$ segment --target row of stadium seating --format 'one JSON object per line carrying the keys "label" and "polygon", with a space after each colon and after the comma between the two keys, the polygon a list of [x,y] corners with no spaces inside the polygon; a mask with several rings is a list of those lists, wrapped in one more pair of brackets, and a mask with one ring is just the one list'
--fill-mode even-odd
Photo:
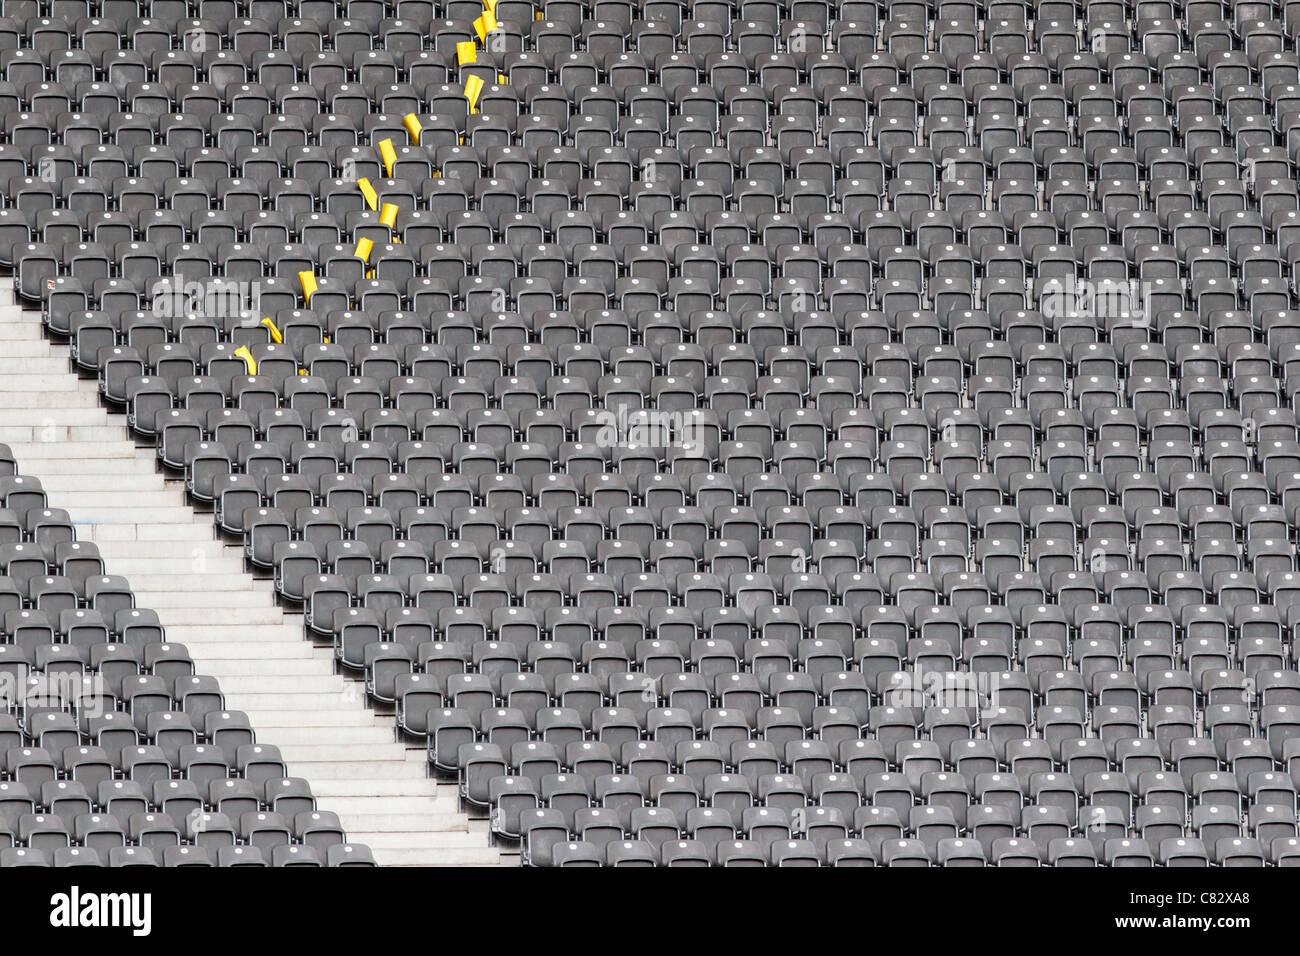
{"label": "row of stadium seating", "polygon": [[75,3],[4,5],[0,99],[11,104],[0,155],[9,186],[0,232],[20,292],[144,441],[291,607],[400,726],[529,865],[1297,865],[1300,733],[1297,559],[1300,203],[1295,184],[1300,108],[1295,5],[1264,2],[759,2],[115,2],[88,20]]}

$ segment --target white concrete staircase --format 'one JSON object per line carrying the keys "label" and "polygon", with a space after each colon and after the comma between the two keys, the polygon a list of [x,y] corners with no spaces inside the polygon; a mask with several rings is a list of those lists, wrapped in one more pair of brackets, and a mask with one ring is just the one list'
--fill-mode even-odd
{"label": "white concrete staircase", "polygon": [[489,847],[488,824],[459,812],[455,787],[427,777],[425,750],[395,741],[393,720],[366,707],[363,683],[334,674],[331,651],[304,640],[302,617],[276,606],[272,584],[244,573],[241,551],[216,539],[212,515],[196,513],[185,500],[182,481],[166,479],[156,468],[153,448],[137,448],[122,416],[101,408],[96,382],[81,379],[70,370],[68,348],[44,340],[38,313],[16,306],[11,285],[0,283],[0,442],[11,446],[21,473],[39,478],[53,506],[67,510],[78,527],[78,538],[97,543],[108,573],[126,576],[141,606],[156,610],[170,640],[187,646],[199,673],[217,677],[229,709],[246,711],[260,741],[280,748],[291,774],[308,779],[321,809],[337,812],[351,841],[369,844],[381,865],[510,865],[518,858]]}

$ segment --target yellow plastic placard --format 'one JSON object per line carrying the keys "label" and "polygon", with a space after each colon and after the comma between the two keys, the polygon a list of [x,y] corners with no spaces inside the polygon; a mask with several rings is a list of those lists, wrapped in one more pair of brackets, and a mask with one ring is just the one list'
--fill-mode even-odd
{"label": "yellow plastic placard", "polygon": [[386,172],[390,178],[393,174],[393,170],[396,160],[396,154],[391,139],[385,139],[378,144],[378,151],[384,163]]}
{"label": "yellow plastic placard", "polygon": [[404,116],[403,123],[411,139],[413,145],[418,145],[422,129],[422,125],[415,113]]}
{"label": "yellow plastic placard", "polygon": [[483,14],[474,21],[474,27],[479,36],[481,42],[485,43],[487,34],[497,30],[498,24],[493,12],[490,10],[486,10]]}
{"label": "yellow plastic placard", "polygon": [[278,344],[283,344],[283,335],[271,318],[267,317],[262,319],[260,324],[267,327],[274,341]]}
{"label": "yellow plastic placard", "polygon": [[311,298],[317,288],[317,284],[315,276],[310,271],[304,271],[299,273],[299,277],[304,297],[305,302],[310,305]]}
{"label": "yellow plastic placard", "polygon": [[389,203],[385,203],[381,209],[379,218],[381,223],[385,225],[391,229],[395,226],[399,209],[396,204]]}
{"label": "yellow plastic placard", "polygon": [[457,60],[459,65],[472,64],[477,62],[477,48],[473,41],[457,42],[456,48],[457,52]]}
{"label": "yellow plastic placard", "polygon": [[377,209],[378,201],[378,195],[368,179],[363,177],[358,180],[358,187],[363,195],[368,207],[372,210]]}
{"label": "yellow plastic placard", "polygon": [[484,86],[484,81],[477,75],[471,75],[466,81],[464,88],[464,93],[469,103],[470,109],[470,113],[477,113],[477,102]]}
{"label": "yellow plastic placard", "polygon": [[237,357],[241,358],[245,363],[248,375],[257,375],[257,364],[247,346],[240,346],[233,354]]}
{"label": "yellow plastic placard", "polygon": [[369,256],[373,247],[373,241],[364,237],[358,240],[356,247],[354,251],[354,256],[360,259],[364,262],[368,262]]}

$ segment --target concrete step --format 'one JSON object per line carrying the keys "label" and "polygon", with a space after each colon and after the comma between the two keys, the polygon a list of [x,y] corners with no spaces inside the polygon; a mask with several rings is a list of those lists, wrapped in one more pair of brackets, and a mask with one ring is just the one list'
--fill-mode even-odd
{"label": "concrete step", "polygon": [[10,444],[28,443],[39,444],[51,450],[64,446],[72,448],[65,453],[74,459],[79,454],[88,457],[96,453],[90,448],[84,448],[79,453],[76,449],[81,446],[93,446],[111,442],[114,446],[105,452],[105,456],[134,451],[133,446],[125,444],[118,445],[124,433],[118,426],[88,424],[84,425],[55,424],[21,425],[7,419],[0,426],[0,440]]}
{"label": "concrete step", "polygon": [[295,760],[290,765],[296,775],[304,776],[315,784],[315,781],[340,780],[367,781],[367,791],[370,780],[378,778],[395,779],[407,778],[414,779],[426,779],[418,767],[395,761],[342,762],[327,759],[320,761]]}
{"label": "concrete step", "polygon": [[412,830],[410,831],[376,831],[353,833],[348,834],[349,838],[365,843],[373,849],[457,849],[474,850],[483,846],[480,835],[468,831]]}
{"label": "concrete step", "polygon": [[[243,575],[243,563],[237,559],[221,556],[215,556],[197,546],[184,558],[179,560],[188,561],[187,565],[200,574],[227,575]],[[171,573],[176,566],[177,558],[133,558],[128,560],[119,559],[115,564],[120,573],[143,580],[152,577],[166,578],[177,576]]]}
{"label": "concrete step", "polygon": [[[4,392],[0,402],[0,406],[16,411],[23,410],[44,410],[55,411],[51,407],[53,403],[52,395],[58,394],[57,409],[63,413],[75,409],[92,410],[98,412],[98,399],[95,393],[74,390],[58,391],[29,389],[28,390]],[[50,420],[57,421],[52,414],[47,416]],[[42,380],[46,377],[42,376],[37,378]]]}
{"label": "concrete step", "polygon": [[28,328],[23,325],[0,324],[0,340],[7,341],[35,341],[41,339],[41,330]]}
{"label": "concrete step", "polygon": [[334,740],[332,734],[323,735],[330,741],[325,744],[277,743],[286,760],[296,765],[336,761],[347,761],[355,763],[372,763],[377,766],[407,765],[398,747],[376,747],[372,742],[348,743]]}
{"label": "concrete step", "polygon": [[[246,627],[279,624],[278,609],[271,606],[265,607],[232,607],[228,608],[180,607],[168,608],[163,617],[165,622],[169,627],[173,624],[191,625],[207,623]],[[154,606],[160,613],[165,609]]]}
{"label": "concrete step", "polygon": [[231,675],[227,681],[230,694],[245,691],[256,694],[280,694],[298,696],[313,694],[344,694],[346,681],[339,675],[318,672],[313,675],[283,675],[279,669],[282,662],[277,662],[275,673],[263,673],[255,675]]}
{"label": "concrete step", "polygon": [[137,459],[107,458],[110,463],[128,462],[131,467],[125,468],[109,463],[112,478],[119,479],[129,476],[132,480],[128,489],[121,480],[106,482],[104,476],[110,472],[98,471],[83,473],[71,473],[65,469],[57,473],[51,473],[47,485],[71,496],[88,493],[109,494],[119,497],[119,507],[132,507],[138,498],[156,498],[165,486],[164,477],[151,467],[140,468]]}
{"label": "concrete step", "polygon": [[[457,812],[454,806],[447,811],[437,813],[431,812],[391,813],[380,816],[368,816],[364,818],[364,823],[370,833],[381,834],[418,834],[425,828],[431,828],[449,835],[458,833],[471,834],[467,818]],[[345,822],[351,814],[336,810]],[[477,840],[469,845],[477,845]]]}
{"label": "concrete step", "polygon": [[78,488],[59,487],[58,475],[51,479],[54,487],[70,507],[74,505],[81,508],[100,512],[118,522],[141,524],[154,524],[171,522],[196,523],[193,510],[161,501],[164,486],[158,476],[150,475],[141,481],[140,486],[129,491],[115,490],[103,490],[105,482],[101,481]]}
{"label": "concrete step", "polygon": [[159,505],[159,491],[142,491],[126,500],[118,492],[61,492],[60,496],[69,510],[75,507],[82,512],[81,520],[110,529],[136,529],[133,537],[174,540],[177,532],[173,525],[194,525],[202,528],[211,522],[210,516],[198,516],[192,510],[177,506]]}
{"label": "concrete step", "polygon": [[384,728],[377,725],[365,726],[348,726],[333,728],[323,733],[315,728],[309,728],[263,725],[259,729],[273,739],[288,758],[287,746],[313,746],[322,738],[330,740],[334,746],[371,746],[377,744],[386,745],[392,742],[392,735]]}
{"label": "concrete step", "polygon": [[191,630],[204,635],[207,629],[196,628],[190,629],[174,627],[169,629],[168,636],[174,642],[184,644],[193,654],[200,655],[209,662],[211,667],[224,669],[258,654],[274,652],[274,659],[285,663],[314,660],[311,644],[300,640],[296,645],[280,646],[278,641],[272,649],[260,644],[208,642],[188,637]]}
{"label": "concrete step", "polygon": [[89,506],[68,495],[66,509],[74,512],[74,523],[87,524],[89,533],[94,533],[97,540],[188,541],[194,546],[206,544],[207,539],[199,537],[208,522],[193,513],[179,508],[133,508],[116,510]]}
{"label": "concrete step", "polygon": [[373,852],[376,860],[381,866],[402,867],[410,866],[415,867],[428,866],[430,857],[436,858],[436,865],[442,867],[477,867],[507,865],[517,866],[519,862],[503,863],[503,856],[494,848],[485,848],[480,850],[461,848],[440,848],[433,854],[423,847],[413,848],[385,847]]}
{"label": "concrete step", "polygon": [[[406,818],[425,813],[434,814],[458,813],[458,800],[452,794],[434,799],[424,796],[387,796],[384,801],[386,812]],[[358,798],[340,795],[330,796],[331,807],[340,814],[356,812],[357,808],[363,806],[365,798]],[[377,825],[374,829],[383,829]]]}
{"label": "concrete step", "polygon": [[[211,650],[215,658],[235,656],[241,653],[255,653],[272,643],[279,649],[286,650],[291,647],[296,649],[292,656],[307,656],[313,647],[313,643],[304,639],[301,615],[285,615],[276,625],[266,625],[262,630],[266,632],[267,640],[249,641],[247,631],[242,627],[213,624],[191,624],[175,626],[177,633],[190,641]],[[321,648],[328,650],[328,646],[321,644]]]}
{"label": "concrete step", "polygon": [[277,647],[287,644],[290,638],[294,646],[301,644],[310,648],[310,643],[302,640],[302,619],[300,615],[285,615],[283,619],[275,625],[267,625],[258,637],[265,636],[267,640],[248,641],[248,632],[242,627],[206,623],[183,625],[174,625],[177,634],[197,643],[217,648],[235,644],[236,652],[252,650],[266,646],[267,641],[274,642]]}
{"label": "concrete step", "polygon": [[319,797],[331,797],[340,795],[354,798],[376,796],[386,799],[390,797],[429,797],[438,795],[441,789],[436,781],[424,776],[376,776],[369,779],[361,778],[320,777],[312,779],[313,790]]}
{"label": "concrete step", "polygon": [[112,546],[114,554],[123,560],[164,560],[191,557],[197,549],[207,555],[237,562],[242,566],[242,548],[225,547],[215,540],[201,538],[201,526],[184,541],[158,540],[115,540]]}
{"label": "concrete step", "polygon": [[[7,348],[5,360],[0,361],[0,373],[6,376],[0,386],[0,392],[25,390],[26,380],[33,380],[61,374],[69,369],[67,356],[61,357],[51,356],[47,352],[36,355],[14,356]],[[36,382],[29,390],[36,391],[63,390],[62,383],[52,383],[46,386]],[[97,383],[82,379],[79,383],[79,390],[88,390],[98,393]]]}
{"label": "concrete step", "polygon": [[4,354],[6,359],[60,359],[62,363],[57,371],[64,372],[69,371],[68,362],[70,351],[66,345],[53,345],[42,338],[19,339],[10,339],[9,345],[5,345]]}
{"label": "concrete step", "polygon": [[[324,693],[291,694],[283,692],[265,693],[247,689],[229,695],[228,704],[234,709],[243,710],[251,714],[255,712],[297,713],[296,720],[303,726],[310,726],[318,716],[322,725],[327,725],[332,719],[324,715],[332,710],[336,705],[361,706],[364,702],[364,696],[340,689]],[[354,720],[339,718],[344,725],[357,725]],[[229,699],[237,699],[240,703],[236,709]]]}
{"label": "concrete step", "polygon": [[239,699],[243,705],[239,709],[244,710],[256,727],[291,727],[301,729],[314,729],[327,736],[333,728],[342,727],[383,726],[392,740],[391,719],[382,718],[373,711],[358,707],[347,710],[336,710],[324,711],[311,708],[297,709],[290,706],[274,707],[274,702],[256,707],[248,706],[248,695],[240,695]]}
{"label": "concrete step", "polygon": [[38,431],[29,433],[37,441],[55,442],[58,438],[52,430],[41,434],[40,429],[62,426],[94,426],[105,427],[108,421],[108,414],[104,409],[92,403],[77,402],[76,406],[52,405],[47,395],[28,396],[30,401],[26,403],[11,402],[7,397],[4,403],[5,415],[0,422],[0,438],[8,442],[7,429],[28,425]]}
{"label": "concrete step", "polygon": [[52,487],[70,491],[83,490],[88,482],[95,480],[101,482],[128,475],[152,487],[163,488],[165,478],[156,472],[153,461],[133,455],[129,457],[123,456],[109,456],[89,458],[71,456],[60,458],[39,459],[28,455],[29,467],[50,476],[46,484]]}
{"label": "concrete step", "polygon": [[[230,588],[215,584],[211,586],[199,585],[205,588],[203,592],[142,590],[137,596],[141,602],[157,609],[166,608],[186,609],[211,607],[215,604],[219,607],[242,608],[252,610],[264,607],[269,608],[273,606],[273,590],[255,587],[250,581],[249,586],[242,589],[236,588],[229,594]],[[214,593],[223,594],[221,598],[213,598]]]}
{"label": "concrete step", "polygon": [[[215,660],[208,656],[204,655],[209,662],[207,672],[219,678],[224,687],[229,679],[263,677],[267,665],[263,659],[244,657],[239,659],[231,658]],[[320,676],[320,667],[316,659],[312,657],[294,659],[278,656],[274,658],[277,677],[290,678],[298,676],[305,678]],[[200,653],[186,644],[191,654]]]}
{"label": "concrete step", "polygon": [[[138,574],[132,579],[139,582],[141,592],[151,595],[150,600],[158,600],[160,593],[166,593],[175,600],[191,597],[196,600],[204,600],[211,603],[211,592],[237,592],[241,594],[240,603],[252,603],[254,597],[249,591],[264,592],[269,598],[275,593],[271,582],[250,581],[246,575],[222,572],[207,565],[207,555],[199,553],[187,568],[183,563],[171,574],[156,572]],[[175,591],[160,591],[162,587],[183,589],[179,594]]]}

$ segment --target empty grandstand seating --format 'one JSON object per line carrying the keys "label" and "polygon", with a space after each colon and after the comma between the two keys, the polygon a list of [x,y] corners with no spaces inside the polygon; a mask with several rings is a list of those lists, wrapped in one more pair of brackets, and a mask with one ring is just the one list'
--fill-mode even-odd
{"label": "empty grandstand seating", "polygon": [[336,865],[364,863],[371,858],[366,847],[348,844],[335,814],[318,810],[307,780],[288,777],[277,747],[258,740],[245,714],[227,709],[217,681],[198,672],[185,646],[168,642],[155,612],[138,606],[125,579],[108,574],[95,544],[78,540],[68,514],[53,506],[38,480],[18,474],[8,447],[0,445],[0,614],[4,637],[0,654],[0,866],[164,866]]}
{"label": "empty grandstand seating", "polygon": [[[75,362],[246,556],[385,709],[530,865],[1300,866],[1300,569],[1296,566],[1300,471],[1300,194],[1300,5],[1265,0],[588,0],[106,0],[99,12],[61,0],[0,4],[1,260]],[[227,791],[191,789],[221,840],[273,847],[315,841],[213,736],[228,728],[166,682],[190,679],[182,654],[151,633],[120,703],[161,712],[126,728],[140,760],[165,769],[167,724],[184,724],[170,767]],[[39,644],[26,668],[103,667],[93,648],[134,646],[68,635],[78,612],[121,637],[86,585],[86,548],[39,555],[45,524],[0,520],[0,572],[49,584],[15,592],[4,652]],[[39,732],[91,749],[106,745],[76,724],[61,731],[17,725],[3,788],[44,781],[16,802],[14,846],[103,846],[137,834],[88,791],[70,818],[54,792],[66,774]]]}

